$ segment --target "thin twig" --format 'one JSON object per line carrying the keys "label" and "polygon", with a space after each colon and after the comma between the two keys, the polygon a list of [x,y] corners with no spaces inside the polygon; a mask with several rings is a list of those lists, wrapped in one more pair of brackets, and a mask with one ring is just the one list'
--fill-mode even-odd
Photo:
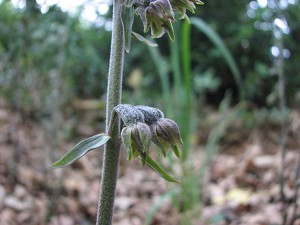
{"label": "thin twig", "polygon": [[280,34],[278,38],[276,36],[275,43],[278,48],[280,53],[278,57],[275,61],[275,66],[278,76],[278,84],[279,100],[279,104],[281,115],[281,134],[280,138],[281,156],[280,180],[280,195],[282,203],[282,225],[286,225],[287,221],[287,210],[288,206],[286,204],[286,198],[284,188],[285,190],[285,180],[284,173],[286,165],[285,164],[286,152],[286,148],[287,126],[286,115],[287,109],[286,105],[285,86],[284,61],[283,50],[284,49],[283,44],[282,36]]}

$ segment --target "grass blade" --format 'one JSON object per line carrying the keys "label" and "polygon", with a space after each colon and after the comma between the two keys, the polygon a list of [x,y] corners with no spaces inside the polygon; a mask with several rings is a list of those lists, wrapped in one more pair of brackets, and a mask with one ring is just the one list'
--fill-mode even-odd
{"label": "grass blade", "polygon": [[199,18],[193,17],[189,19],[192,25],[193,25],[206,35],[215,45],[221,52],[229,67],[233,75],[237,85],[239,89],[240,100],[244,100],[245,95],[244,94],[244,90],[242,84],[241,75],[239,70],[230,52],[218,34],[203,20]]}

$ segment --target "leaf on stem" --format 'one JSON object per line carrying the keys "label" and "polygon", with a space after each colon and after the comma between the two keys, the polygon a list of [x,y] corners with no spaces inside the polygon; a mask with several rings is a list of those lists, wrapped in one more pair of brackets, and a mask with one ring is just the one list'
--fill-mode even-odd
{"label": "leaf on stem", "polygon": [[124,5],[122,7],[122,19],[124,31],[125,47],[126,52],[128,53],[130,52],[131,42],[131,38],[132,28],[134,20],[134,11],[132,6],[128,6]]}
{"label": "leaf on stem", "polygon": [[179,182],[181,181],[177,180],[171,176],[158,164],[149,156],[147,154],[146,158],[146,162],[148,166],[161,176],[161,177],[170,182],[174,182],[181,183]]}
{"label": "leaf on stem", "polygon": [[88,138],[80,142],[75,146],[68,152],[59,160],[50,166],[53,168],[57,168],[64,167],[72,163],[77,160],[83,156],[88,152],[105,144],[110,138],[108,135],[101,133]]}

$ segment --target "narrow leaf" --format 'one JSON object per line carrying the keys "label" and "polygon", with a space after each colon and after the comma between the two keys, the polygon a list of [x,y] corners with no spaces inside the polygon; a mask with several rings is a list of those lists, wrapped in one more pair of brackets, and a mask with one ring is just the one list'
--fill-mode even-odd
{"label": "narrow leaf", "polygon": [[149,156],[146,156],[146,162],[148,166],[161,176],[161,177],[170,182],[175,182],[180,183],[180,181],[175,179],[176,178],[171,177],[166,171]]}
{"label": "narrow leaf", "polygon": [[110,138],[108,135],[101,133],[103,134],[98,134],[88,138],[80,142],[68,152],[58,161],[51,165],[52,168],[58,168],[66,166],[72,163],[80,158],[88,152],[105,144]]}
{"label": "narrow leaf", "polygon": [[137,33],[133,32],[132,33],[138,40],[151,47],[156,47],[159,46],[155,43],[150,41],[141,35]]}
{"label": "narrow leaf", "polygon": [[132,6],[129,6],[123,5],[122,10],[122,19],[124,31],[125,47],[126,52],[128,53],[130,52],[131,44],[131,38],[132,28],[134,20],[134,11]]}

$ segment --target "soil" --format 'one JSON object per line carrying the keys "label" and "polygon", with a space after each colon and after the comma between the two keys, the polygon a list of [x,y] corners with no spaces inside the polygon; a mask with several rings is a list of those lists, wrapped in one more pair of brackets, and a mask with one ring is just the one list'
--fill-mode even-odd
{"label": "soil", "polygon": [[[288,220],[286,224],[295,225],[300,224],[297,219],[300,215],[298,194],[299,184],[297,172],[300,159],[300,116],[298,112],[292,112],[289,119],[283,175],[284,181],[284,189],[280,188],[281,181],[282,155],[280,140],[280,127],[271,125],[261,126],[251,130],[240,127],[228,127],[224,136],[220,141],[218,151],[209,162],[204,174],[193,177],[196,194],[196,205],[188,210],[184,210],[182,197],[184,192],[188,193],[186,183],[187,177],[181,175],[181,166],[176,158],[171,171],[169,160],[162,160],[162,164],[176,176],[184,181],[180,184],[168,183],[150,169],[142,166],[139,161],[128,162],[123,151],[120,161],[120,165],[113,221],[113,225],[142,225],[156,205],[160,205],[149,224],[154,225],[196,225],[225,224],[236,225],[241,224],[248,225],[283,224],[284,214]],[[11,110],[5,102],[1,99],[0,104],[0,225],[7,225],[56,225],[95,224],[97,206],[101,172],[102,157],[101,150],[92,151],[72,165],[61,169],[51,169],[50,165],[75,144],[74,138],[66,139],[66,129],[62,129],[62,124],[53,124],[49,118],[44,118],[43,123],[28,117],[19,112]],[[204,164],[208,149],[206,145],[209,128],[195,137],[195,149],[187,161],[191,168],[188,173],[199,171]],[[92,125],[77,128],[77,137],[84,138],[86,134],[96,133],[98,128]],[[174,190],[173,199],[166,197],[170,190]],[[79,121],[81,125],[85,121]]]}

